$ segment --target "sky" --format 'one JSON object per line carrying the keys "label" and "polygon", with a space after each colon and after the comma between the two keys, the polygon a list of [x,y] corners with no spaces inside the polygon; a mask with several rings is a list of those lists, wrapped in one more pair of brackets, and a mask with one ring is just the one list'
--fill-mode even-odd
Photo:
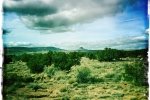
{"label": "sky", "polygon": [[148,42],[148,36],[147,31],[149,26],[148,25],[148,0],[4,0],[3,7],[4,15],[3,26],[4,31],[3,38],[4,46],[11,47],[17,46],[22,47],[45,47],[49,46],[56,47],[69,50],[74,50],[83,47],[87,49],[103,49],[107,47],[111,48],[122,49],[140,49],[147,48]]}

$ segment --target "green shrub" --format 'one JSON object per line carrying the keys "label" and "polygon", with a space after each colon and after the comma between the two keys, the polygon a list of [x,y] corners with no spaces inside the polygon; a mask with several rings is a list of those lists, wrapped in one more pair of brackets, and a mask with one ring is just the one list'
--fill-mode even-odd
{"label": "green shrub", "polygon": [[39,54],[41,53],[37,54],[35,54],[28,56],[30,57],[28,61],[27,60],[27,65],[31,72],[34,73],[39,73],[43,72],[44,68],[44,67],[49,65],[49,67],[52,63],[52,54],[53,53],[49,52],[46,54]]}
{"label": "green shrub", "polygon": [[4,77],[4,81],[3,79],[4,85],[11,85],[15,83],[16,82],[22,82],[23,80],[24,79],[20,76],[19,76],[15,73],[8,73],[6,74],[5,72]]}
{"label": "green shrub", "polygon": [[68,55],[70,60],[71,60],[72,65],[79,65],[80,63],[80,59],[81,57],[79,52],[70,52]]}
{"label": "green shrub", "polygon": [[62,70],[69,70],[70,68],[71,67],[67,65],[67,61],[68,57],[67,59],[67,54],[61,52],[59,53],[55,53],[53,56],[53,62],[55,67]]}
{"label": "green shrub", "polygon": [[110,73],[106,75],[105,76],[106,80],[113,81],[113,82],[117,82],[121,81],[123,76],[122,73]]}
{"label": "green shrub", "polygon": [[12,58],[14,57],[11,55],[5,55],[3,56],[4,58],[4,62],[2,63],[7,64],[8,64],[14,60]]}
{"label": "green shrub", "polygon": [[96,59],[96,53],[94,52],[87,52],[86,54],[86,58],[87,57],[90,59]]}
{"label": "green shrub", "polygon": [[60,92],[67,92],[68,91],[68,87],[64,87],[60,89]]}
{"label": "green shrub", "polygon": [[120,80],[124,80],[122,79],[123,75],[121,74],[116,74],[112,79],[112,81],[117,82],[122,81]]}
{"label": "green shrub", "polygon": [[32,90],[37,91],[37,90],[42,88],[43,87],[36,83],[30,83],[28,86],[28,88],[31,88]]}
{"label": "green shrub", "polygon": [[91,83],[104,82],[104,80],[105,79],[101,78],[91,75],[92,73],[90,69],[86,67],[81,67],[83,68],[78,69],[77,77],[75,78],[77,78],[77,82],[80,83]]}
{"label": "green shrub", "polygon": [[64,96],[63,95],[62,100],[69,100],[71,99],[67,96]]}
{"label": "green shrub", "polygon": [[107,73],[109,74],[105,75],[105,78],[111,78],[115,77],[115,74],[113,73]]}
{"label": "green shrub", "polygon": [[34,54],[36,55],[32,55],[32,56],[28,62],[27,63],[28,68],[29,68],[31,73],[38,73],[43,72],[44,66],[45,66],[42,58],[42,54]]}
{"label": "green shrub", "polygon": [[33,79],[30,75],[26,77],[20,76],[15,73],[4,73],[4,77],[3,80],[4,86],[11,86],[15,85],[16,88],[23,86],[22,84],[32,82],[34,81],[34,77]]}
{"label": "green shrub", "polygon": [[80,83],[85,83],[89,82],[89,80],[91,77],[91,70],[88,68],[84,67],[78,70],[77,78],[77,82]]}
{"label": "green shrub", "polygon": [[50,52],[47,53],[42,55],[41,61],[42,59],[42,64],[48,66],[49,64],[49,67],[52,63],[52,58],[53,52],[48,51]]}
{"label": "green shrub", "polygon": [[73,84],[74,87],[78,86],[78,84],[79,83],[75,82]]}
{"label": "green shrub", "polygon": [[26,83],[33,82],[34,80],[34,78],[30,76],[23,78],[23,81]]}
{"label": "green shrub", "polygon": [[147,73],[146,66],[142,63],[144,62],[138,61],[140,62],[135,62],[131,64],[126,64],[124,65],[125,71],[125,72],[124,76],[126,81],[128,81],[132,82],[137,85],[144,85],[145,84],[145,80],[147,77]]}
{"label": "green shrub", "polygon": [[55,73],[56,69],[53,67],[45,67],[45,73],[46,73],[48,77],[52,77]]}
{"label": "green shrub", "polygon": [[23,54],[19,56],[18,55],[18,59],[24,62],[28,62],[30,59],[32,55],[30,54]]}
{"label": "green shrub", "polygon": [[97,58],[99,61],[110,61],[119,60],[120,56],[120,51],[115,49],[107,48],[105,48],[105,49],[99,52],[98,51]]}
{"label": "green shrub", "polygon": [[61,70],[68,70],[66,71],[70,70],[73,65],[77,65],[80,64],[80,58],[77,53],[67,53],[69,54],[62,52],[57,53],[55,52],[53,56],[53,62],[55,67]]}
{"label": "green shrub", "polygon": [[103,78],[99,78],[92,76],[91,76],[89,80],[89,82],[94,83],[100,82],[104,82],[104,79]]}
{"label": "green shrub", "polygon": [[39,63],[34,62],[30,61],[27,63],[28,67],[29,68],[31,73],[39,73],[43,71],[44,67],[44,65],[42,65]]}
{"label": "green shrub", "polygon": [[16,83],[9,85],[11,86],[6,86],[4,85],[3,93],[5,94],[10,93],[15,93],[15,91],[19,88],[21,88],[25,86],[26,85],[21,82],[14,82]]}

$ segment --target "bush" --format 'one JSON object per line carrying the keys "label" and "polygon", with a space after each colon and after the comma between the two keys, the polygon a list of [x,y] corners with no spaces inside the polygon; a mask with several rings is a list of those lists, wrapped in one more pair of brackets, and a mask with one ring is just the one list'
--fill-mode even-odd
{"label": "bush", "polygon": [[13,61],[13,55],[6,55],[2,56],[4,57],[4,62],[2,63],[7,64],[8,64]]}
{"label": "bush", "polygon": [[23,81],[21,76],[19,76],[15,73],[8,73],[6,74],[5,72],[4,76],[4,80],[3,81],[5,85],[11,85],[15,83],[16,82],[22,82]]}
{"label": "bush", "polygon": [[41,54],[34,54],[36,55],[32,55],[32,56],[28,62],[27,63],[28,68],[29,68],[31,73],[38,73],[43,72],[44,66],[45,66],[45,62],[43,58],[43,55]]}
{"label": "bush", "polygon": [[19,76],[15,73],[4,73],[4,76],[3,81],[4,85],[9,85],[7,86],[12,85],[18,82],[19,83],[27,83],[35,81],[33,80],[35,79],[30,76],[27,77]]}
{"label": "bush", "polygon": [[110,73],[106,75],[105,76],[106,80],[117,82],[121,81],[123,76],[122,73],[117,73],[119,74],[115,73]]}
{"label": "bush", "polygon": [[104,82],[104,80],[105,79],[101,78],[91,75],[91,70],[90,69],[86,67],[83,67],[79,69],[77,75],[77,82],[80,83],[91,83]]}
{"label": "bush", "polygon": [[48,77],[52,77],[55,73],[56,69],[53,67],[45,67],[45,73],[46,73]]}
{"label": "bush", "polygon": [[32,83],[28,85],[28,88],[30,88],[35,91],[37,91],[37,90],[42,88],[43,87],[36,83]]}
{"label": "bush", "polygon": [[37,62],[30,61],[27,63],[28,67],[29,68],[31,73],[39,73],[43,71],[44,67],[44,65],[41,65],[41,64]]}
{"label": "bush", "polygon": [[67,92],[68,91],[68,87],[64,87],[60,89],[60,92]]}
{"label": "bush", "polygon": [[33,82],[34,80],[34,78],[30,76],[23,78],[23,81],[26,83]]}
{"label": "bush", "polygon": [[91,77],[91,70],[88,68],[84,67],[78,70],[77,78],[77,82],[80,83],[85,83],[89,82],[89,80]]}
{"label": "bush", "polygon": [[18,55],[18,60],[20,60],[24,62],[28,62],[30,59],[32,55],[30,54],[23,54],[19,56]]}
{"label": "bush", "polygon": [[52,58],[53,52],[50,52],[50,50],[47,54],[43,54],[41,60],[42,60],[42,64],[47,66],[52,64]]}
{"label": "bush", "polygon": [[86,58],[87,57],[90,59],[96,59],[96,53],[94,52],[87,52],[86,54]]}
{"label": "bush", "polygon": [[97,53],[97,59],[100,61],[110,61],[119,60],[120,56],[121,56],[121,52],[119,50],[108,48],[103,49],[105,50],[99,51]]}
{"label": "bush", "polygon": [[70,100],[68,96],[64,96],[63,95],[62,100]]}
{"label": "bush", "polygon": [[98,78],[93,76],[88,80],[92,83],[103,82],[104,82],[104,79],[102,78]]}
{"label": "bush", "polygon": [[147,73],[146,66],[142,63],[144,62],[135,62],[132,64],[125,64],[124,66],[125,70],[125,74],[124,75],[126,81],[128,81],[132,82],[137,85],[144,85],[145,84],[145,80],[147,77]]}
{"label": "bush", "polygon": [[61,70],[70,70],[73,65],[77,65],[80,64],[80,57],[78,57],[77,53],[69,53],[67,54],[63,52],[58,52],[60,53],[55,53],[53,56],[53,62],[55,67]]}
{"label": "bush", "polygon": [[70,60],[71,60],[72,65],[79,65],[80,63],[80,59],[81,57],[79,53],[77,52],[70,52],[68,55]]}
{"label": "bush", "polygon": [[67,55],[65,53],[59,52],[61,53],[55,53],[53,56],[53,62],[55,67],[62,70],[66,70],[70,68],[67,66],[66,67],[67,59]]}

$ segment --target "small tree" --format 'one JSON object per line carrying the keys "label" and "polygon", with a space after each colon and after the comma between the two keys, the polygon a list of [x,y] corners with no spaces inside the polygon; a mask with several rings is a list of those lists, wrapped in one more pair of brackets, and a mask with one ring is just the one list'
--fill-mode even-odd
{"label": "small tree", "polygon": [[85,83],[89,82],[89,80],[91,77],[91,70],[88,68],[84,67],[78,70],[77,78],[77,82],[80,83]]}
{"label": "small tree", "polygon": [[147,78],[147,74],[145,73],[147,73],[146,66],[142,63],[144,62],[138,61],[140,62],[135,62],[132,64],[126,64],[124,65],[125,71],[125,75],[124,73],[125,79],[126,81],[130,81],[137,85],[141,85],[145,84],[145,79]]}
{"label": "small tree", "polygon": [[29,68],[32,73],[39,73],[43,71],[45,65],[43,61],[42,54],[34,54],[36,55],[32,55],[30,59],[27,63],[28,68]]}
{"label": "small tree", "polygon": [[73,52],[74,53],[67,53],[69,54],[62,52],[58,52],[60,53],[55,53],[53,56],[53,62],[55,67],[62,70],[70,70],[73,65],[77,65],[80,64],[80,58],[77,53]]}

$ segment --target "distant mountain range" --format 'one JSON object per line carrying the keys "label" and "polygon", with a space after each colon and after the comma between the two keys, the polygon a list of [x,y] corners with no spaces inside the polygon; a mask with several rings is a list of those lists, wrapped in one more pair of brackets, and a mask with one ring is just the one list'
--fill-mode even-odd
{"label": "distant mountain range", "polygon": [[5,47],[4,49],[4,53],[13,54],[17,54],[28,53],[32,52],[30,53],[35,52],[39,52],[43,53],[41,52],[55,51],[64,51],[66,50],[54,47]]}
{"label": "distant mountain range", "polygon": [[[18,55],[16,54],[30,53],[45,53],[49,51],[62,52],[73,52],[71,51],[75,52],[73,51],[78,52],[84,52],[93,51],[97,51],[97,50],[90,50],[83,48],[85,47],[80,47],[79,49],[75,50],[68,50],[62,49],[55,47],[4,47],[4,54],[8,54],[9,55],[13,54]],[[147,52],[148,49],[140,49],[145,51],[146,50]],[[137,51],[135,50],[126,50],[129,51]],[[101,50],[98,50],[98,52],[99,51]]]}
{"label": "distant mountain range", "polygon": [[5,47],[4,50],[5,54],[17,54],[30,53],[34,53],[32,52],[37,53],[42,53],[50,51],[54,51],[58,52],[63,51],[78,51],[82,52],[87,51],[91,51],[82,47],[78,48],[80,49],[74,50],[68,50],[62,49],[55,47]]}

